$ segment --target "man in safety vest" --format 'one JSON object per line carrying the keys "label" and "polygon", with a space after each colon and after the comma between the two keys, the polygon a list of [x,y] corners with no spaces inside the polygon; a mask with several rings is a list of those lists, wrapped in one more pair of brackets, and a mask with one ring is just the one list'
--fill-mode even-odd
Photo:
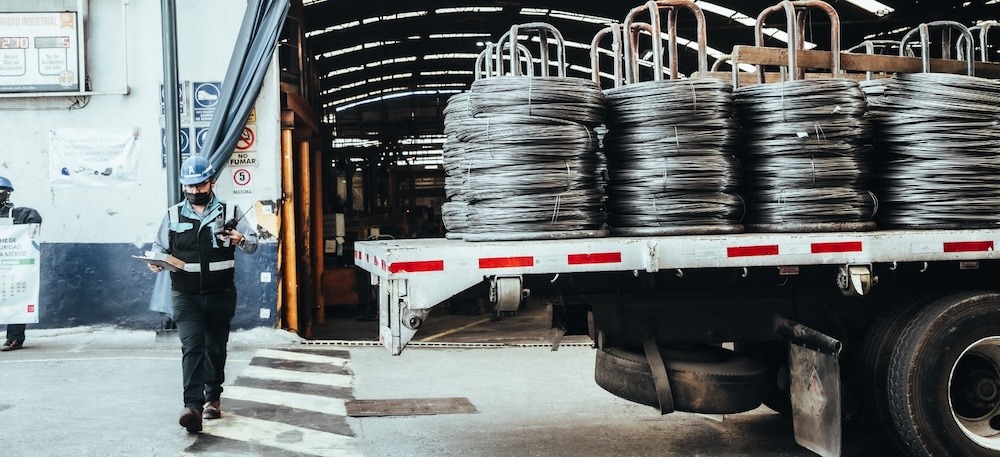
{"label": "man in safety vest", "polygon": [[[15,224],[28,224],[35,223],[40,224],[42,221],[40,214],[34,209],[26,207],[14,207],[10,200],[10,196],[14,190],[12,183],[8,178],[0,176],[0,223],[5,223],[2,221],[9,221]],[[25,338],[26,324],[8,324],[6,327],[6,340],[0,348],[0,351],[9,351],[22,348]]]}
{"label": "man in safety vest", "polygon": [[[213,193],[216,172],[205,157],[195,155],[182,162],[179,179],[187,199],[168,209],[161,223],[152,247],[154,251],[170,254],[184,262],[184,268],[171,272],[171,308],[182,345],[182,367],[184,407],[179,422],[190,434],[202,431],[202,419],[215,419],[221,416],[220,401],[231,321],[235,313],[237,297],[234,281],[234,256],[236,247],[246,253],[254,253],[258,248],[257,235],[236,205],[224,202]],[[161,267],[150,264],[150,270],[160,272]]]}

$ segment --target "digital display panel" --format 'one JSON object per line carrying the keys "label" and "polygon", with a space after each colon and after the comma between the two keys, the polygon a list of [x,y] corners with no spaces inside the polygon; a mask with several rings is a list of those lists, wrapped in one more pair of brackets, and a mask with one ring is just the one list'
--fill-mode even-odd
{"label": "digital display panel", "polygon": [[34,48],[70,48],[70,37],[66,36],[45,36],[43,37],[34,37]]}
{"label": "digital display panel", "polygon": [[28,37],[10,37],[2,36],[0,39],[0,49],[28,49],[29,41]]}

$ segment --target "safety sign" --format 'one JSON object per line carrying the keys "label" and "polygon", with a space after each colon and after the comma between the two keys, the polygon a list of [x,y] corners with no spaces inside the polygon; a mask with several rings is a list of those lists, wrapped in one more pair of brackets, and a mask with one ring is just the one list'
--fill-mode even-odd
{"label": "safety sign", "polygon": [[[79,62],[86,62],[85,47],[79,41],[77,12],[0,12],[0,93],[64,92],[81,90]],[[6,7],[10,2],[4,2]]]}
{"label": "safety sign", "polygon": [[[190,129],[186,128],[179,128],[179,147],[181,156],[180,161],[184,160],[190,156],[192,152],[191,147],[191,136]],[[160,128],[161,146],[161,152],[162,166],[166,169],[166,158],[167,150],[165,129]]]}
{"label": "safety sign", "polygon": [[193,105],[194,103],[193,114],[195,123],[204,122],[211,122],[213,118],[221,96],[221,82],[193,82]]}
{"label": "safety sign", "polygon": [[250,195],[254,192],[250,185],[252,177],[251,175],[251,171],[245,168],[237,168],[233,174],[233,195]]}
{"label": "safety sign", "polygon": [[250,184],[251,179],[251,175],[250,171],[244,168],[240,168],[235,171],[233,175],[233,181],[236,186],[246,186]]}
{"label": "safety sign", "polygon": [[[186,123],[187,119],[186,100],[184,87],[182,83],[177,83],[178,99],[178,108],[181,123]],[[159,86],[160,90],[160,115],[165,116],[166,99],[164,86],[161,82]]]}
{"label": "safety sign", "polygon": [[194,148],[193,152],[197,154],[210,155],[204,149],[207,142],[209,127],[196,127],[194,130]]}
{"label": "safety sign", "polygon": [[235,148],[237,152],[256,151],[256,125],[245,125]]}

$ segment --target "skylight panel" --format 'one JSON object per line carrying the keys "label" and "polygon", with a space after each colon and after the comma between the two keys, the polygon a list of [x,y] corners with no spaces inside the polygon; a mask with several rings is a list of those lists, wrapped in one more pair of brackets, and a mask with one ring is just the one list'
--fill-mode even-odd
{"label": "skylight panel", "polygon": [[881,17],[889,14],[895,11],[894,9],[876,0],[844,0],[871,13]]}
{"label": "skylight panel", "polygon": [[503,11],[503,7],[453,7],[449,8],[442,8],[434,10],[435,14],[471,13],[494,13]]}

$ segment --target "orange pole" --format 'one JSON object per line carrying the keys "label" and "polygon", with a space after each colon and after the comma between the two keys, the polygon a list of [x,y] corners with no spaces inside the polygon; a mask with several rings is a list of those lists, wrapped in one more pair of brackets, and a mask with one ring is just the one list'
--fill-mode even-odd
{"label": "orange pole", "polygon": [[[313,250],[312,227],[314,222],[311,216],[311,160],[310,145],[308,141],[300,141],[297,161],[298,187],[299,194],[296,218],[298,222],[296,226],[301,236],[301,243],[302,247],[301,256],[303,263],[302,282],[307,283],[302,300],[308,305],[315,302],[314,292],[315,288],[314,277],[312,270]],[[312,338],[312,324],[311,320],[312,312],[305,312],[300,327],[304,327],[302,336],[306,338]]]}
{"label": "orange pole", "polygon": [[325,268],[325,242],[323,207],[323,179],[324,173],[322,153],[313,154],[312,161],[312,199],[313,251],[313,297],[315,305],[314,323],[325,324],[325,300],[322,287]]}
{"label": "orange pole", "polygon": [[299,328],[298,309],[298,293],[295,224],[295,218],[292,129],[283,128],[281,134],[281,144],[282,160],[281,164],[282,180],[281,184],[282,194],[280,220],[281,246],[282,258],[280,263],[282,288],[282,311],[279,315],[284,318],[284,322],[278,322],[282,327],[297,333]]}

